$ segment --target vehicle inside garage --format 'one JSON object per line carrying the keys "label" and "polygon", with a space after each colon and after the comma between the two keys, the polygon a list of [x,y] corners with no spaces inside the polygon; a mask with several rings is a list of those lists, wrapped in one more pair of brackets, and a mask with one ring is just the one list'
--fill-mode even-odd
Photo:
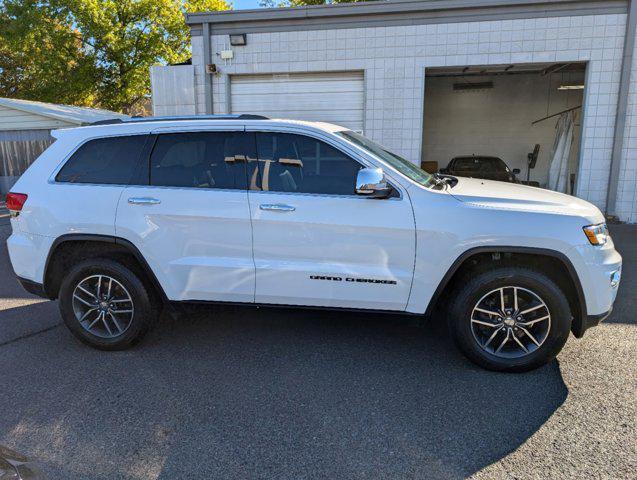
{"label": "vehicle inside garage", "polygon": [[577,194],[577,179],[579,159],[582,106],[586,74],[586,63],[553,63],[545,64],[500,65],[432,68],[426,68],[422,157],[422,167],[429,171],[439,171],[459,175],[510,181],[516,181],[573,194]]}

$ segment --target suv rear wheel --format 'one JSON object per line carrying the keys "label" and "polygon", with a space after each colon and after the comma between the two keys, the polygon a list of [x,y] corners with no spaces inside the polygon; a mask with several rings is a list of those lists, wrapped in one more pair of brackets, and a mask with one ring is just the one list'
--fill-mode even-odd
{"label": "suv rear wheel", "polygon": [[460,349],[471,361],[485,368],[498,371],[519,372],[531,370],[547,363],[557,355],[564,345],[570,332],[571,314],[567,299],[558,286],[545,274],[531,269],[515,267],[504,267],[474,275],[455,291],[455,298],[450,309],[450,324],[452,336]]}
{"label": "suv rear wheel", "polygon": [[66,325],[75,336],[84,343],[101,350],[120,350],[128,348],[141,340],[156,316],[156,309],[144,283],[130,270],[119,263],[108,259],[91,259],[82,262],[71,269],[63,280],[59,294],[59,303],[61,314]]}

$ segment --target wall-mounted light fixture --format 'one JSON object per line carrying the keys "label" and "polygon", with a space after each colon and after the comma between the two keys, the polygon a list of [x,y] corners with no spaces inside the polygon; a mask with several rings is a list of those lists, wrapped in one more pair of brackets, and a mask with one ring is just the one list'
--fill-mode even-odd
{"label": "wall-mounted light fixture", "polygon": [[230,45],[235,46],[245,46],[247,43],[247,38],[246,34],[231,34],[229,35],[230,41]]}
{"label": "wall-mounted light fixture", "polygon": [[584,85],[582,84],[577,84],[573,85],[562,85],[558,87],[558,90],[582,90],[584,89]]}

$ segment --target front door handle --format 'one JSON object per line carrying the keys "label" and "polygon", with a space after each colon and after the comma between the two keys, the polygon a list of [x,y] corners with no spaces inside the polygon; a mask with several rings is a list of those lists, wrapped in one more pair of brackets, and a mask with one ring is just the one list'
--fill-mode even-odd
{"label": "front door handle", "polygon": [[295,207],[290,205],[280,204],[260,204],[259,208],[262,210],[271,211],[276,211],[287,212],[294,211]]}
{"label": "front door handle", "polygon": [[159,204],[162,202],[158,199],[149,197],[131,197],[127,200],[129,204],[140,205],[152,205]]}

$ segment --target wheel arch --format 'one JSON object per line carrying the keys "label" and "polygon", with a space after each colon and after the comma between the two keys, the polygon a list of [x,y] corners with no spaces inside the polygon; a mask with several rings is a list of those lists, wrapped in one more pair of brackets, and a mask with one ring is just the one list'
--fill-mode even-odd
{"label": "wheel arch", "polygon": [[452,264],[439,283],[427,307],[425,314],[428,318],[432,315],[439,301],[447,289],[453,286],[454,280],[458,279],[458,274],[465,268],[470,268],[473,263],[472,259],[489,255],[493,257],[497,255],[522,255],[528,258],[548,258],[559,261],[569,285],[565,293],[571,307],[573,318],[571,330],[576,337],[580,338],[586,329],[585,322],[587,315],[587,310],[584,292],[575,268],[569,258],[561,252],[555,250],[532,247],[487,246],[472,248],[462,253]]}
{"label": "wheel arch", "polygon": [[133,265],[126,265],[140,273],[163,302],[167,301],[167,297],[161,285],[153,271],[137,247],[131,242],[120,237],[94,234],[65,234],[55,239],[48,253],[44,269],[43,288],[47,297],[51,299],[57,298],[61,279],[60,269],[64,268],[67,264],[66,260],[71,260],[73,253],[81,258],[91,258],[104,257],[110,255],[121,256],[127,256],[135,260]]}

